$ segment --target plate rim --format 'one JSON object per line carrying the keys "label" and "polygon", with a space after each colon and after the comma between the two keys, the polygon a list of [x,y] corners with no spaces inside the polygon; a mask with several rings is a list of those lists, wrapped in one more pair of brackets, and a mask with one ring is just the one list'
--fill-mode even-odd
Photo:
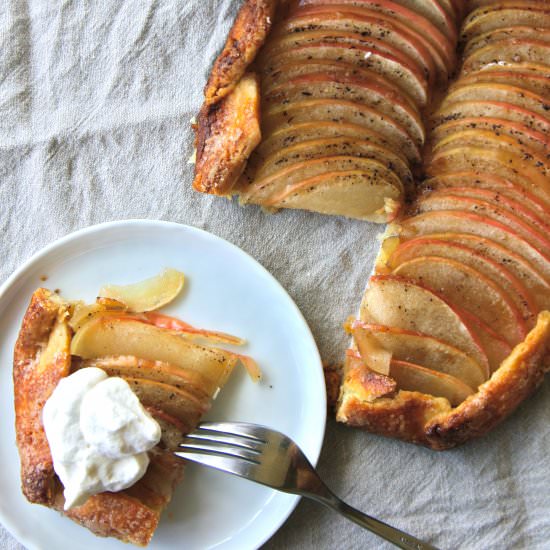
{"label": "plate rim", "polygon": [[[273,283],[282,294],[290,307],[304,325],[312,348],[315,352],[315,361],[320,371],[320,381],[325,390],[321,394],[321,417],[317,417],[317,425],[320,429],[319,436],[316,440],[312,455],[308,453],[308,458],[315,468],[318,463],[326,435],[327,409],[326,384],[324,379],[322,359],[316,342],[310,327],[302,312],[288,292],[272,273],[250,254],[235,244],[220,236],[198,227],[171,221],[133,218],[103,222],[84,227],[68,233],[54,240],[36,251],[11,273],[0,286],[0,313],[11,304],[12,298],[9,293],[18,291],[17,284],[20,278],[38,262],[56,250],[80,238],[101,232],[124,227],[132,228],[142,226],[151,226],[161,228],[171,228],[196,233],[211,241],[220,241],[234,252],[250,262]],[[302,497],[297,495],[288,495],[292,497],[287,510],[257,541],[255,548],[259,548],[278,532],[296,508]],[[2,526],[21,544],[30,549],[39,549],[35,541],[30,539],[11,521],[6,522],[3,514],[0,518]]]}

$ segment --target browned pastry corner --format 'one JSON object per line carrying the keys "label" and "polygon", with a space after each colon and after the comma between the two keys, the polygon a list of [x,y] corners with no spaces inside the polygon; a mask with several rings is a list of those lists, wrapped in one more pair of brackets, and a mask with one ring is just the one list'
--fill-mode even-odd
{"label": "browned pastry corner", "polygon": [[250,155],[261,139],[259,106],[260,102],[259,86],[257,76],[251,73],[243,76],[229,94],[218,103],[213,105],[205,104],[198,117],[196,131],[196,175],[193,186],[198,191],[220,195],[225,195],[229,193],[241,175]]}
{"label": "browned pastry corner", "polygon": [[389,377],[372,372],[355,356],[348,356],[337,412],[337,420],[350,426],[362,428],[381,435],[397,438],[429,447],[435,450],[445,450],[485,434],[514,411],[521,402],[535,391],[542,382],[545,374],[550,370],[549,350],[550,336],[550,312],[544,312],[539,315],[537,323],[523,342],[518,345],[489,380],[480,386],[476,392],[455,408],[451,407],[448,400],[412,391],[396,390],[395,381]]}
{"label": "browned pastry corner", "polygon": [[278,0],[245,0],[235,20],[223,49],[215,62],[204,91],[205,102],[208,106],[217,103],[230,94],[246,71],[264,42],[273,22]]}

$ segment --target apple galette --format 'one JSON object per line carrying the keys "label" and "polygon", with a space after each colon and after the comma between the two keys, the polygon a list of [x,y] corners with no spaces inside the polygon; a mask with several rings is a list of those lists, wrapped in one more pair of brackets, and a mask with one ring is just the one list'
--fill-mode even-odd
{"label": "apple galette", "polygon": [[101,536],[112,536],[137,545],[146,545],[154,534],[161,514],[183,474],[184,462],[170,453],[184,435],[195,427],[238,362],[243,361],[255,379],[260,375],[254,361],[211,344],[242,344],[243,340],[227,334],[198,329],[176,318],[155,311],[176,297],[183,285],[183,275],[175,270],[166,270],[160,275],[133,285],[104,287],[95,303],[69,302],[42,287],[36,291],[24,316],[15,348],[13,369],[17,442],[21,463],[22,490],[28,500],[57,510]]}
{"label": "apple galette", "polygon": [[[274,209],[298,208],[374,221],[390,221],[374,272],[364,294],[358,317],[345,324],[354,341],[345,361],[336,409],[339,422],[443,450],[485,433],[517,407],[541,382],[550,365],[547,351],[550,332],[550,51],[550,6],[543,0],[319,0],[273,1],[249,0],[244,3],[229,38],[211,73],[197,127],[197,160],[194,187],[201,192],[239,196],[241,201]],[[426,178],[423,184],[412,186],[413,175]],[[454,80],[445,93],[448,77]]]}

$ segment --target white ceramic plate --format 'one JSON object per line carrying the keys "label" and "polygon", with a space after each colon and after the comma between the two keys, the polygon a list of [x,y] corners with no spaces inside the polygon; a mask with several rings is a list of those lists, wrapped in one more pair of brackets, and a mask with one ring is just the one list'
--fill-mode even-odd
{"label": "white ceramic plate", "polygon": [[[197,229],[172,223],[136,220],[97,225],[74,233],[43,249],[10,277],[0,290],[0,475],[0,520],[26,548],[55,550],[77,545],[79,549],[128,550],[128,546],[111,539],[100,539],[52,510],[27,503],[20,491],[19,462],[15,444],[12,377],[12,351],[21,320],[32,292],[40,285],[59,290],[65,298],[93,300],[103,283],[129,283],[157,274],[163,267],[173,267],[186,273],[186,289],[174,304],[164,310],[200,327],[216,329],[244,337],[250,342],[244,351],[258,360],[265,378],[260,384],[252,383],[242,369],[236,371],[209,413],[209,419],[256,422],[278,429],[295,439],[314,465],[318,459],[324,434],[326,414],[325,388],[320,357],[311,333],[297,307],[276,280],[250,256],[222,239]],[[240,549],[257,548],[281,526],[296,505],[298,498],[273,491],[247,481],[191,464],[150,545],[150,549]]]}

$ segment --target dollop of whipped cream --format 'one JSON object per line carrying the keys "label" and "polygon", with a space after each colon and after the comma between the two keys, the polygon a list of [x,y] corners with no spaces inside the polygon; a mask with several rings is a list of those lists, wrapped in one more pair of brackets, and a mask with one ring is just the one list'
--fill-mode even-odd
{"label": "dollop of whipped cream", "polygon": [[144,408],[125,380],[115,377],[109,377],[102,369],[92,367],[79,370],[59,382],[43,409],[42,418],[53,461],[54,469],[64,486],[65,510],[84,504],[90,496],[106,491],[115,492],[130,487],[144,475],[149,464],[148,451],[160,441],[161,433],[160,426]]}

